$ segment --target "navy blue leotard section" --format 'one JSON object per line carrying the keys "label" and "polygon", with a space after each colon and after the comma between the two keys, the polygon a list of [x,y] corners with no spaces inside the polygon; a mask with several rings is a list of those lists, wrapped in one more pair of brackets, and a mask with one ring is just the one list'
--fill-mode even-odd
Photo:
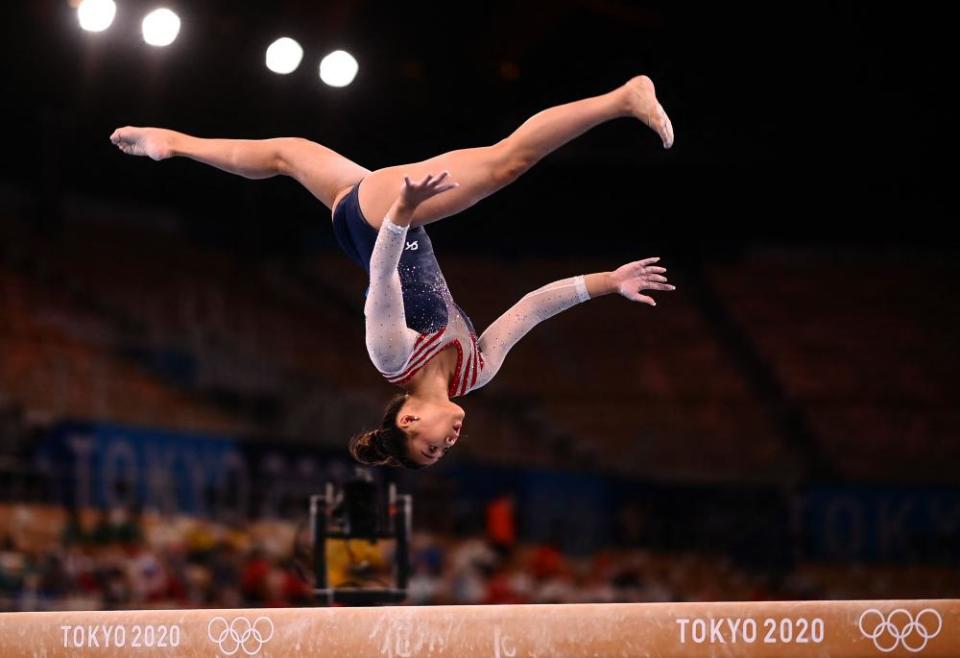
{"label": "navy blue leotard section", "polygon": [[[400,277],[405,313],[408,327],[422,334],[432,333],[446,326],[448,321],[448,303],[453,304],[447,285],[435,256],[431,241],[423,226],[409,229],[406,238],[406,246],[399,261],[398,272]],[[378,233],[366,220],[359,205],[358,183],[338,204],[333,214],[333,227],[336,240],[343,251],[369,273],[371,256]]]}

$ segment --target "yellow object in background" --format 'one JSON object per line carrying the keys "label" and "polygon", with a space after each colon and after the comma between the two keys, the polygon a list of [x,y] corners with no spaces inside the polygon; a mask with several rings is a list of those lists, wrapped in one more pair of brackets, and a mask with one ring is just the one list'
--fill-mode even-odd
{"label": "yellow object in background", "polygon": [[329,539],[326,543],[326,555],[329,587],[339,587],[348,584],[356,586],[369,579],[382,579],[390,577],[390,567],[386,558],[382,543],[373,543],[364,539],[337,540]]}

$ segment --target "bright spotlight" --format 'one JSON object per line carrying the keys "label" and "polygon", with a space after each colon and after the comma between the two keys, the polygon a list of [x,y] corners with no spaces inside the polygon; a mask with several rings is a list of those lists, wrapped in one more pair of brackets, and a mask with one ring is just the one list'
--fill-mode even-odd
{"label": "bright spotlight", "polygon": [[176,38],[179,32],[181,23],[179,16],[168,8],[160,8],[151,12],[143,19],[142,26],[143,38],[146,43],[153,46],[162,47],[170,45]]}
{"label": "bright spotlight", "polygon": [[320,63],[320,77],[322,81],[328,85],[335,87],[343,87],[349,85],[355,77],[358,71],[358,64],[355,58],[347,52],[342,50],[337,50],[325,56]]}
{"label": "bright spotlight", "polygon": [[288,37],[282,37],[273,42],[266,50],[266,65],[269,70],[279,74],[289,74],[298,68],[303,56],[303,50],[299,43],[293,39]]}
{"label": "bright spotlight", "polygon": [[116,11],[116,3],[112,0],[83,0],[77,8],[77,15],[81,29],[92,32],[100,32],[106,30],[112,23],[115,17]]}

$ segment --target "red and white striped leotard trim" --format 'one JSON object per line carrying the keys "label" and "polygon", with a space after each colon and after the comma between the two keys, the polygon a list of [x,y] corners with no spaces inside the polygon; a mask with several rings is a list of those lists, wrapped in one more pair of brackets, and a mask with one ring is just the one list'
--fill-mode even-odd
{"label": "red and white striped leotard trim", "polygon": [[391,383],[401,386],[407,382],[425,365],[435,356],[452,345],[457,351],[457,363],[450,381],[448,392],[451,398],[464,395],[475,387],[484,366],[484,359],[478,347],[476,335],[470,331],[457,315],[452,315],[451,324],[433,333],[419,335],[415,342],[412,352],[401,369],[396,372],[390,373],[381,371],[382,375]]}

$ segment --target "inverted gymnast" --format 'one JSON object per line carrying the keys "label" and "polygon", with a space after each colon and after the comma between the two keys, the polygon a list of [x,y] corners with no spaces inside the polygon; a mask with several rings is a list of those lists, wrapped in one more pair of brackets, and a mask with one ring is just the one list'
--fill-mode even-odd
{"label": "inverted gymnast", "polygon": [[494,145],[453,151],[416,163],[370,171],[323,146],[301,138],[277,138],[261,140],[204,139],[161,128],[123,127],[114,131],[109,139],[124,153],[162,160],[180,155],[253,180],[287,174],[297,180],[332,211],[333,231],[342,250],[369,273],[369,287],[365,303],[366,345],[373,364],[387,380],[405,390],[389,402],[381,426],[350,438],[348,450],[361,463],[418,469],[434,464],[457,442],[466,412],[450,399],[482,387],[494,377],[510,349],[538,323],[574,305],[607,294],[618,293],[630,300],[656,306],[644,290],[672,290],[656,257],[628,263],[611,272],[582,275],[550,283],[524,296],[478,338],[471,322],[451,297],[424,226],[462,211],[509,184],[549,153],[595,126],[618,117],[635,117],[655,131],[666,149],[672,146],[674,138],[671,122],[656,97],[654,85],[647,76],[638,76],[609,93],[550,108],[531,117],[509,136]]}

